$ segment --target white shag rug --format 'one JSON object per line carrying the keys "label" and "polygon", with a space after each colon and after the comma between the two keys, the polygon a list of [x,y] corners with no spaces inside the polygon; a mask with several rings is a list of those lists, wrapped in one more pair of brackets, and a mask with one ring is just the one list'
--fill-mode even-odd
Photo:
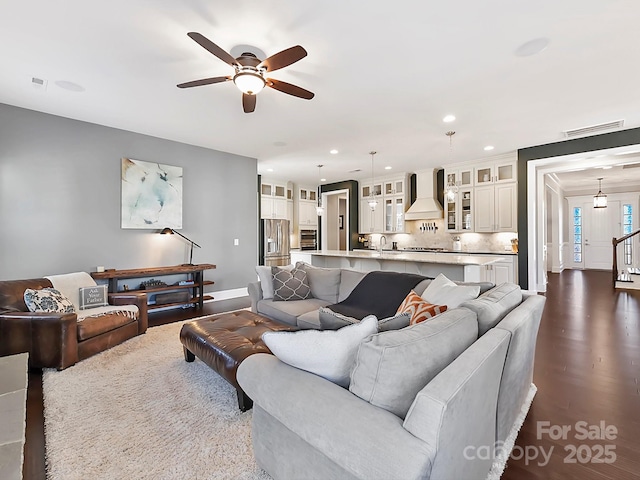
{"label": "white shag rug", "polygon": [[492,464],[492,467],[485,480],[499,480],[505,469],[508,460],[512,452],[519,432],[524,422],[537,391],[537,387],[532,383],[526,398],[521,408],[521,410],[512,427],[508,435],[497,454]]}
{"label": "white shag rug", "polygon": [[44,370],[43,379],[47,476],[48,480],[125,479],[270,479],[268,475],[255,464],[251,443],[251,411],[243,413],[238,409],[235,389],[199,359],[190,364],[184,360],[179,334],[183,322],[150,328],[146,333],[61,371],[50,369]]}
{"label": "white shag rug", "polygon": [[[251,411],[242,413],[238,408],[235,389],[199,359],[189,364],[184,359],[178,333],[184,321],[149,329],[146,333],[61,371],[46,368],[43,375],[47,480],[123,479],[150,480],[171,480],[179,478],[208,479],[268,480],[272,478],[256,465],[251,444]],[[532,384],[524,405],[486,479],[499,480],[536,392],[536,387]]]}

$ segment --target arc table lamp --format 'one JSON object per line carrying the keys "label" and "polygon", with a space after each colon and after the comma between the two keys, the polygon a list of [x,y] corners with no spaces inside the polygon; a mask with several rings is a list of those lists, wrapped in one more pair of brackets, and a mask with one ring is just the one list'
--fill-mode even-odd
{"label": "arc table lamp", "polygon": [[160,234],[176,234],[183,238],[189,242],[190,242],[190,251],[189,264],[187,265],[193,265],[192,259],[193,255],[193,247],[195,246],[199,248],[203,248],[201,246],[179,232],[171,228],[167,227],[165,227],[165,228],[161,230]]}

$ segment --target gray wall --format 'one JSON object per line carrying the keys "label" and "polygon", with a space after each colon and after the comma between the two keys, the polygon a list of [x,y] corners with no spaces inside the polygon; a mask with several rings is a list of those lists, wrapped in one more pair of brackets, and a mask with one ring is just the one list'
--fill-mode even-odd
{"label": "gray wall", "polygon": [[[126,230],[120,228],[120,166],[122,157],[183,167],[183,233],[203,247],[194,249],[194,263],[214,263],[218,269],[205,273],[205,278],[217,282],[206,291],[223,290],[244,287],[254,279],[257,259],[257,163],[254,159],[0,104],[0,279],[17,279],[77,271],[94,271],[97,265],[120,269],[176,265],[188,262],[188,243],[176,235],[157,235],[157,230]],[[234,237],[239,239],[239,246],[233,246]]]}

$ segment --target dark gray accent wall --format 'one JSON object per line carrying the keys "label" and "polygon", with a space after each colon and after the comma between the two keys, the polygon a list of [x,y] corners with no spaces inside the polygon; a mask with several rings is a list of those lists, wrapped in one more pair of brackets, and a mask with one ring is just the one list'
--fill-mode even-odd
{"label": "dark gray accent wall", "polygon": [[[519,284],[524,289],[528,288],[528,226],[530,220],[527,216],[527,197],[528,193],[527,178],[527,165],[528,161],[600,150],[632,145],[640,144],[640,127],[598,135],[525,148],[518,150],[518,244],[519,248],[518,259]],[[531,218],[531,222],[536,220]]]}
{"label": "dark gray accent wall", "polygon": [[[348,230],[350,249],[358,248],[362,248],[362,244],[358,243],[359,217],[359,193],[358,182],[354,180],[347,180],[345,181],[322,185],[320,187],[322,193],[340,190],[348,190],[349,212],[349,221]],[[318,222],[318,242],[322,238],[321,231],[321,222]],[[323,245],[318,245],[318,249],[322,249]]]}
{"label": "dark gray accent wall", "polygon": [[[120,269],[175,265],[188,262],[188,243],[176,235],[158,235],[156,230],[129,230],[120,228],[121,194],[120,170],[122,157],[183,167],[183,234],[203,247],[194,249],[194,263],[213,263],[218,267],[204,275],[216,283],[208,291],[224,290],[244,287],[256,278],[258,213],[256,184],[257,160],[250,158],[0,104],[0,279],[17,279],[77,271],[94,271],[97,265]],[[237,237],[240,246],[233,246]]]}

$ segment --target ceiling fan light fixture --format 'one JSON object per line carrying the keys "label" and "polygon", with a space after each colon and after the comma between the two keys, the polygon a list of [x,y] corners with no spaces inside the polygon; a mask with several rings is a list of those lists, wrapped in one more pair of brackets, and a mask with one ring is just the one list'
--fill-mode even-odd
{"label": "ceiling fan light fixture", "polygon": [[241,92],[248,95],[256,95],[265,87],[266,83],[264,77],[253,69],[243,69],[238,71],[233,78],[234,83]]}

